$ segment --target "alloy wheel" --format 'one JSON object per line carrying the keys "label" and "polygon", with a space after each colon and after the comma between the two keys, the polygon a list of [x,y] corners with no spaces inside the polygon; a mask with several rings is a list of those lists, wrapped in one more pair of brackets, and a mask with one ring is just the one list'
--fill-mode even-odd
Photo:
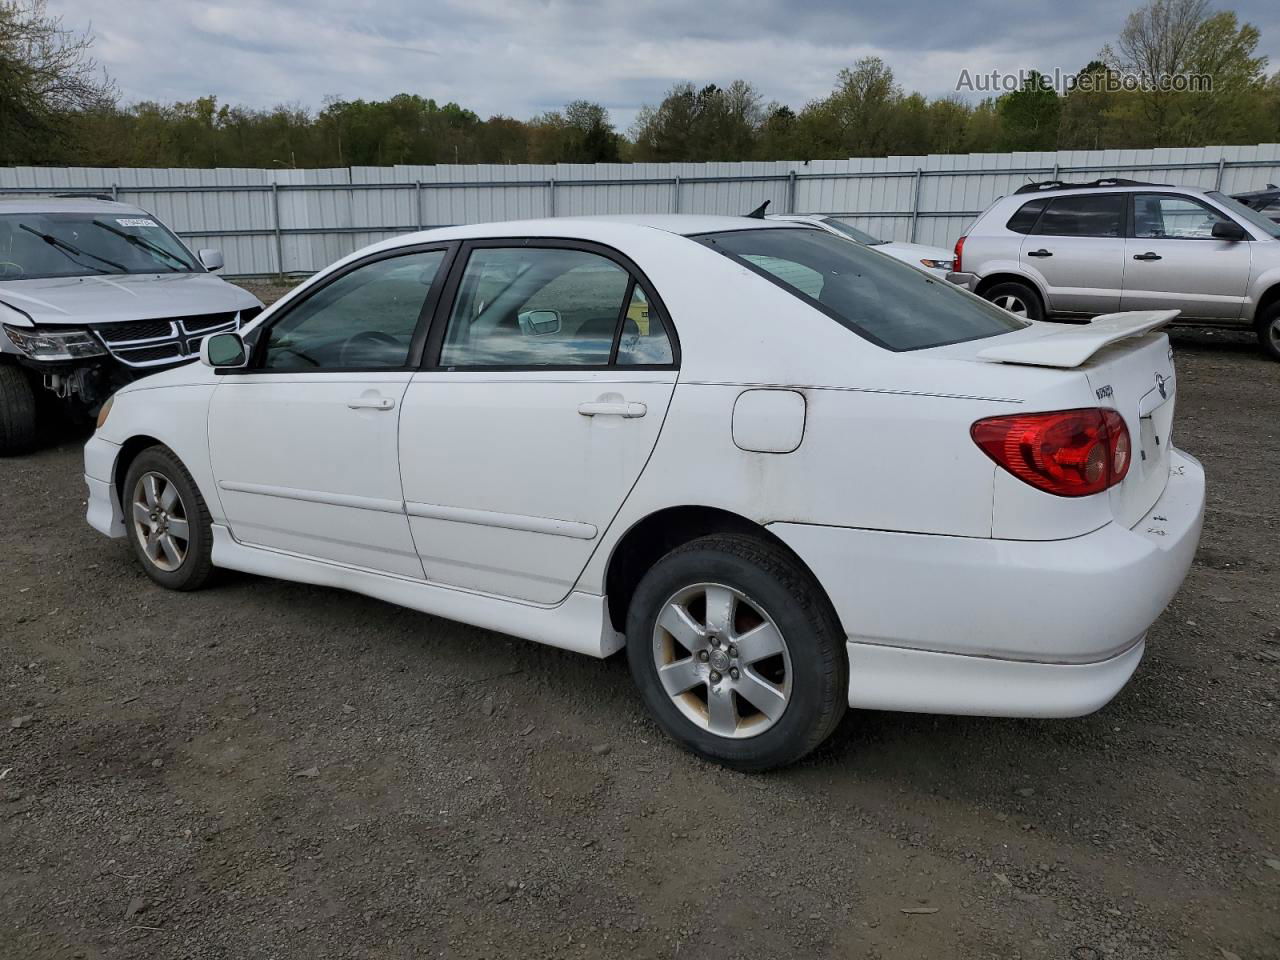
{"label": "alloy wheel", "polygon": [[147,559],[160,570],[167,572],[177,571],[185,559],[190,541],[190,527],[185,506],[176,485],[162,474],[152,471],[140,476],[134,488],[132,500],[132,521],[135,534]]}
{"label": "alloy wheel", "polygon": [[992,302],[996,305],[1017,316],[1024,317],[1028,317],[1028,307],[1024,300],[1018,296],[1006,294],[996,297]]}
{"label": "alloy wheel", "polygon": [[652,653],[661,685],[681,713],[699,728],[721,737],[739,739],[760,735],[780,720],[791,699],[792,671],[789,649],[781,631],[760,605],[730,586],[701,582],[681,590],[668,599],[659,613],[652,638]]}

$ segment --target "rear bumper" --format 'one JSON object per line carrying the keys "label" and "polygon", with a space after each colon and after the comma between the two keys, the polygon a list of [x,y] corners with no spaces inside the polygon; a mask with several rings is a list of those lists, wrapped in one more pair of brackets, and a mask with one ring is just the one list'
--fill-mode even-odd
{"label": "rear bumper", "polygon": [[1145,638],[1140,638],[1121,653],[1098,662],[1082,664],[1046,664],[887,647],[853,642],[846,644],[850,667],[849,704],[858,708],[963,715],[1051,718],[1079,716],[1099,710],[1119,692],[1135,671],[1145,650]]}
{"label": "rear bumper", "polygon": [[1204,472],[1196,460],[1174,449],[1167,488],[1150,512],[1130,530],[1113,523],[1079,538],[1051,541],[1020,541],[916,535],[797,524],[776,524],[768,527],[801,556],[827,590],[848,636],[851,705],[928,712],[1031,716],[1068,716],[1096,710],[1118,692],[1141,658],[1145,633],[1181,586],[1198,544],[1204,510]]}
{"label": "rear bumper", "polygon": [[979,278],[976,274],[964,272],[953,272],[946,273],[946,279],[950,282],[963,287],[972,291],[976,288]]}

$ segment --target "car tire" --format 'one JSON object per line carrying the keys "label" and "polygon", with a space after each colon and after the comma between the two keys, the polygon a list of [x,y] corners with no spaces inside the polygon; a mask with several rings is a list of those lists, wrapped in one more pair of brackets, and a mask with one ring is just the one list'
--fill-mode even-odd
{"label": "car tire", "polygon": [[35,392],[28,374],[20,367],[7,363],[0,363],[0,456],[11,456],[26,453],[34,448],[37,434],[37,417]]}
{"label": "car tire", "polygon": [[1260,345],[1269,357],[1274,360],[1280,361],[1280,301],[1271,305],[1259,318],[1256,325],[1256,330]]}
{"label": "car tire", "polygon": [[1045,312],[1042,301],[1037,291],[1029,285],[1013,281],[1000,282],[982,292],[982,296],[986,299],[1016,316],[1035,321],[1043,320]]}
{"label": "car tire", "polygon": [[212,537],[211,518],[206,504],[189,472],[173,452],[157,444],[142,451],[129,466],[120,493],[129,542],[144,570],[151,579],[165,588],[184,591],[196,590],[205,585],[213,574],[211,558]]}
{"label": "car tire", "polygon": [[792,556],[764,540],[740,535],[713,535],[694,540],[664,555],[642,578],[628,607],[627,654],[632,676],[648,709],[667,734],[693,753],[733,769],[754,772],[785,766],[807,755],[830,735],[847,709],[848,671],[843,631],[818,583]]}

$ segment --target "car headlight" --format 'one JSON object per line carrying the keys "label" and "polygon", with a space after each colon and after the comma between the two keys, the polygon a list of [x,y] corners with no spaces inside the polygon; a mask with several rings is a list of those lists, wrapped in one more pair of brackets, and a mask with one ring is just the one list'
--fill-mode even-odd
{"label": "car headlight", "polygon": [[114,400],[114,393],[102,405],[97,415],[96,422],[96,429],[101,430],[105,424],[112,408]]}
{"label": "car headlight", "polygon": [[953,269],[954,263],[953,259],[944,260],[923,258],[919,261],[925,268],[944,270],[949,271]]}
{"label": "car headlight", "polygon": [[101,355],[106,352],[102,345],[85,329],[46,330],[17,328],[4,324],[3,329],[9,339],[23,354],[32,359],[51,361],[76,359]]}

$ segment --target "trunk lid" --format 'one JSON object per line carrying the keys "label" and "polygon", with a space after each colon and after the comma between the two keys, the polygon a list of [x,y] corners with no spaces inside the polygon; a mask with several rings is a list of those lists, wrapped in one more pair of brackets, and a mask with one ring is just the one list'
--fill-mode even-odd
{"label": "trunk lid", "polygon": [[1132,446],[1132,460],[1124,481],[1108,490],[1115,519],[1130,528],[1145,516],[1162,494],[1169,477],[1171,440],[1176,390],[1171,348],[1165,335],[1160,334],[1109,346],[1092,358],[1085,371],[1100,405],[1113,407],[1124,419],[1128,427]]}
{"label": "trunk lid", "polygon": [[999,363],[1077,369],[1084,373],[1098,406],[1116,410],[1124,419],[1130,433],[1132,460],[1124,481],[1107,491],[1114,518],[1129,528],[1142,519],[1163,493],[1169,475],[1172,426],[1177,386],[1168,337],[1157,331],[1179,314],[1177,310],[1125,312],[1100,316],[1090,324],[1077,326],[1037,325],[978,352],[978,359]]}

